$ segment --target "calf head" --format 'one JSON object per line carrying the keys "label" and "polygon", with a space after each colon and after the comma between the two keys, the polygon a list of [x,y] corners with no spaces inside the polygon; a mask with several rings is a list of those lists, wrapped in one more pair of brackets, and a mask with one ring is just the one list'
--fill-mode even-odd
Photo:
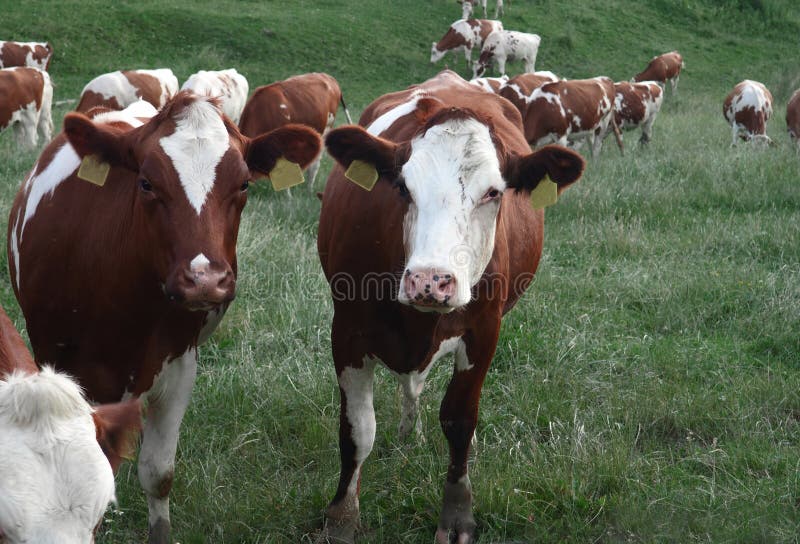
{"label": "calf head", "polygon": [[424,311],[448,312],[470,303],[472,287],[477,284],[489,263],[494,250],[496,225],[504,191],[511,190],[531,192],[547,174],[562,190],[581,177],[585,162],[578,154],[563,147],[549,146],[524,156],[508,151],[495,133],[492,122],[469,109],[442,108],[432,114],[417,135],[408,142],[396,143],[371,135],[361,127],[351,126],[332,130],[325,140],[330,154],[346,169],[355,159],[373,164],[381,177],[379,183],[386,182],[398,187],[398,198],[407,200],[407,211],[404,219],[403,238],[406,260],[398,293],[398,301]]}
{"label": "calf head", "polygon": [[112,467],[116,468],[122,458],[132,454],[141,426],[141,407],[139,399],[115,405],[93,408],[88,404],[77,384],[69,378],[46,367],[40,372],[32,374],[17,371],[0,380],[0,511],[0,542],[11,544],[30,542],[49,544],[86,544],[93,541],[93,535],[110,503],[115,500],[115,488]]}
{"label": "calf head", "polygon": [[136,184],[135,217],[131,238],[141,245],[137,250],[160,283],[167,297],[191,310],[211,310],[233,299],[235,293],[236,247],[240,217],[247,198],[247,191],[250,180],[268,175],[281,157],[304,168],[317,157],[321,146],[319,137],[312,129],[298,125],[288,125],[253,139],[241,135],[236,127],[223,116],[215,99],[185,91],[178,94],[154,117],[141,127],[125,132],[108,125],[97,124],[79,112],[67,114],[64,123],[65,134],[80,157],[94,155],[108,165],[129,171],[130,175],[111,176],[110,182]]}

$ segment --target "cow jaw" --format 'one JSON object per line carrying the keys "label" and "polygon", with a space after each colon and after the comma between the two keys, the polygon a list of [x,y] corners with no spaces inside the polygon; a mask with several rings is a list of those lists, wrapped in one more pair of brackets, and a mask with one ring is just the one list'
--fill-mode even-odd
{"label": "cow jaw", "polygon": [[501,175],[497,153],[487,126],[472,118],[449,120],[428,129],[425,134],[412,142],[411,155],[401,171],[412,202],[404,219],[404,243],[407,260],[398,294],[398,301],[424,311],[448,312],[468,304],[471,298],[471,288],[477,284],[490,260],[493,252],[499,197],[487,200],[484,196],[493,189],[503,191],[505,184]]}

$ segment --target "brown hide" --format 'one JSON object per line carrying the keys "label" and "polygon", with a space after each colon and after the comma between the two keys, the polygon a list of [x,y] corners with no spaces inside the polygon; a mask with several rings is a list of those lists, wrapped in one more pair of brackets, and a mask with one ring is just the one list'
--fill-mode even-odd
{"label": "brown hide", "polygon": [[[134,70],[124,70],[120,72],[136,90],[137,97],[150,103],[157,109],[161,108],[162,88],[161,82],[157,77],[144,73],[140,73]],[[122,110],[130,104],[121,104],[116,96],[111,96],[106,98],[103,94],[89,90],[85,90],[81,96],[76,111],[83,112],[87,112],[93,108],[100,107],[116,110]]]}
{"label": "brown hide", "polygon": [[[0,47],[0,68],[6,68],[18,66],[29,66],[28,61],[28,56],[31,55],[32,60],[45,64],[43,68],[48,71],[53,53],[53,47],[48,43],[36,43],[30,44],[22,42],[4,41]],[[35,65],[31,64],[30,66],[39,68],[39,65]]]}
{"label": "brown hide", "polygon": [[44,79],[41,72],[35,68],[23,68],[0,70],[0,131],[8,126],[14,113],[34,102],[38,111],[41,107],[44,84]]}
{"label": "brown hide", "polygon": [[786,119],[787,129],[793,141],[797,142],[800,137],[800,90],[794,92],[787,104],[786,115]]}
{"label": "brown hide", "polygon": [[683,65],[683,61],[682,57],[676,50],[653,58],[648,65],[646,69],[638,74],[633,78],[635,82],[648,81],[658,81],[663,83],[680,75]]}

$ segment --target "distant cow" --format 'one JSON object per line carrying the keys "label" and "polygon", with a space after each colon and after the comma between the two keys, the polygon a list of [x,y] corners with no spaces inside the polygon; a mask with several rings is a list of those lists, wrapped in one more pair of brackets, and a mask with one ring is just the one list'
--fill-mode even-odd
{"label": "distant cow", "polygon": [[732,145],[736,144],[738,138],[759,143],[772,144],[772,140],[766,135],[767,123],[773,113],[773,98],[770,92],[762,83],[749,80],[744,80],[736,85],[733,90],[726,98],[723,105],[723,113],[725,118],[732,127]]}
{"label": "distant cow", "polygon": [[65,374],[57,373],[48,367],[39,370],[22,338],[4,311],[0,307],[0,542],[7,544],[38,543],[81,544],[93,542],[93,534],[109,504],[116,499],[113,472],[123,459],[132,453],[141,424],[141,404],[139,399],[113,405],[90,406],[78,385]]}
{"label": "distant cow", "polygon": [[650,62],[645,70],[634,76],[633,82],[656,81],[666,84],[668,80],[671,84],[673,95],[677,90],[677,86],[681,71],[684,65],[682,56],[676,51],[672,51],[653,58]]}
{"label": "distant cow", "polygon": [[0,70],[0,131],[11,126],[19,146],[26,148],[32,148],[37,145],[39,134],[47,143],[52,137],[53,126],[51,114],[53,90],[49,74],[45,71],[36,68],[19,67]]}
{"label": "distant cow", "polygon": [[320,138],[311,128],[291,124],[250,140],[219,110],[215,99],[182,90],[151,119],[138,118],[139,112],[100,111],[93,120],[81,113],[68,113],[62,131],[44,151],[16,196],[8,222],[8,259],[11,285],[23,311],[35,357],[73,375],[95,402],[112,402],[130,396],[147,398],[147,412],[137,470],[148,501],[150,543],[168,543],[170,530],[169,501],[179,429],[195,381],[198,348],[216,328],[235,294],[237,268],[236,247],[240,219],[250,180],[269,174],[282,157],[305,168],[320,152]]}
{"label": "distant cow", "polygon": [[180,89],[191,90],[196,93],[219,98],[222,110],[234,123],[238,123],[249,94],[249,86],[246,78],[233,69],[218,71],[200,71],[190,76]]}
{"label": "distant cow", "polygon": [[550,71],[541,71],[539,72],[521,74],[509,79],[498,93],[503,97],[510,101],[519,111],[523,120],[526,118],[528,109],[533,92],[544,84],[557,81],[560,79]]}
{"label": "distant cow", "polygon": [[[497,346],[502,316],[513,308],[533,278],[542,252],[544,212],[531,206],[530,194],[547,175],[556,185],[551,190],[561,191],[581,177],[585,161],[573,151],[555,145],[531,152],[522,133],[519,113],[507,101],[467,83],[452,71],[445,71],[422,84],[382,96],[367,107],[357,126],[339,127],[326,136],[327,150],[339,164],[331,172],[324,191],[318,235],[319,257],[333,296],[332,353],[341,399],[339,435],[341,470],[337,491],[326,511],[325,537],[337,542],[351,542],[358,524],[362,466],[373,447],[376,425],[373,403],[373,374],[377,364],[383,364],[399,378],[403,393],[400,436],[421,432],[417,405],[428,372],[441,357],[454,353],[454,370],[438,414],[450,453],[436,538],[438,544],[471,542],[475,528],[468,465],[469,446],[476,428],[481,389]],[[345,178],[345,172],[357,160],[372,166],[379,177],[369,193]]]}
{"label": "distant cow", "polygon": [[800,89],[794,92],[787,104],[786,119],[787,129],[791,140],[800,152]]}
{"label": "distant cow", "polygon": [[[487,17],[487,0],[457,0],[457,3],[462,4],[462,19],[470,19],[473,15],[474,9],[474,5],[478,3],[483,7],[483,16]],[[504,14],[503,5],[503,0],[496,0],[496,8],[494,16],[496,18]]]}
{"label": "distant cow", "polygon": [[468,83],[475,85],[488,92],[496,94],[499,94],[502,88],[506,85],[509,80],[508,76],[504,76],[498,77],[484,77],[471,79]]}
{"label": "distant cow", "polygon": [[528,102],[527,114],[523,119],[526,139],[532,146],[537,147],[550,143],[566,145],[568,141],[575,142],[585,139],[591,145],[593,158],[598,156],[607,131],[612,129],[618,132],[614,118],[614,108],[615,90],[613,81],[605,76],[581,80],[563,80],[545,84],[534,90]]}
{"label": "distant cow", "polygon": [[48,42],[28,42],[0,41],[0,68],[19,67],[29,67],[38,68],[42,70],[48,70],[53,53],[53,47]]}
{"label": "distant cow", "polygon": [[144,100],[152,104],[158,110],[178,92],[178,80],[170,69],[142,70],[133,70],[117,71],[100,75],[93,79],[84,87],[76,111],[85,112],[96,106],[101,106],[117,110],[121,110],[140,99]]}
{"label": "distant cow", "polygon": [[496,61],[498,73],[505,75],[505,66],[507,61],[522,60],[525,64],[524,72],[529,73],[535,72],[535,64],[541,39],[539,35],[512,31],[501,30],[493,32],[485,39],[478,62],[474,66],[473,78],[481,76]]}
{"label": "distant cow", "polygon": [[615,83],[615,96],[614,107],[616,124],[622,130],[631,130],[641,126],[640,144],[646,144],[650,141],[652,133],[652,126],[661,108],[664,92],[657,81],[636,83],[622,82]]}
{"label": "distant cow", "polygon": [[[290,123],[299,123],[310,127],[323,136],[333,127],[338,106],[342,105],[348,122],[352,122],[338,83],[331,75],[323,73],[310,73],[296,76],[264,86],[258,87],[245,106],[239,125],[241,131],[245,136],[254,137]],[[308,168],[309,181],[313,184],[317,174],[321,157],[318,157]]]}
{"label": "distant cow", "polygon": [[476,49],[480,51],[486,38],[493,32],[502,30],[503,26],[500,21],[481,19],[462,19],[454,22],[443,37],[439,41],[432,44],[430,61],[436,63],[450,51],[456,56],[460,51],[464,52],[468,67],[472,66],[472,51]]}

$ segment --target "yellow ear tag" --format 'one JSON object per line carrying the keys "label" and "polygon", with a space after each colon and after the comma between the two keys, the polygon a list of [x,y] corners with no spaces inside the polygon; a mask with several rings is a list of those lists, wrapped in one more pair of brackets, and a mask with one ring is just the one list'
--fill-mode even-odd
{"label": "yellow ear tag", "polygon": [[345,177],[359,186],[368,191],[371,191],[379,177],[377,170],[374,166],[366,162],[359,160],[353,160],[348,168],[345,172]]}
{"label": "yellow ear tag", "polygon": [[557,202],[558,194],[557,190],[558,188],[557,184],[550,180],[549,176],[545,176],[531,193],[530,198],[531,204],[534,209],[540,209],[554,204]]}
{"label": "yellow ear tag", "polygon": [[273,189],[276,191],[287,189],[293,186],[298,185],[304,182],[303,172],[299,165],[281,157],[278,158],[274,167],[269,174]]}
{"label": "yellow ear tag", "polygon": [[105,162],[101,162],[96,155],[87,155],[83,157],[77,173],[78,177],[99,186],[103,186],[105,183],[111,166]]}

